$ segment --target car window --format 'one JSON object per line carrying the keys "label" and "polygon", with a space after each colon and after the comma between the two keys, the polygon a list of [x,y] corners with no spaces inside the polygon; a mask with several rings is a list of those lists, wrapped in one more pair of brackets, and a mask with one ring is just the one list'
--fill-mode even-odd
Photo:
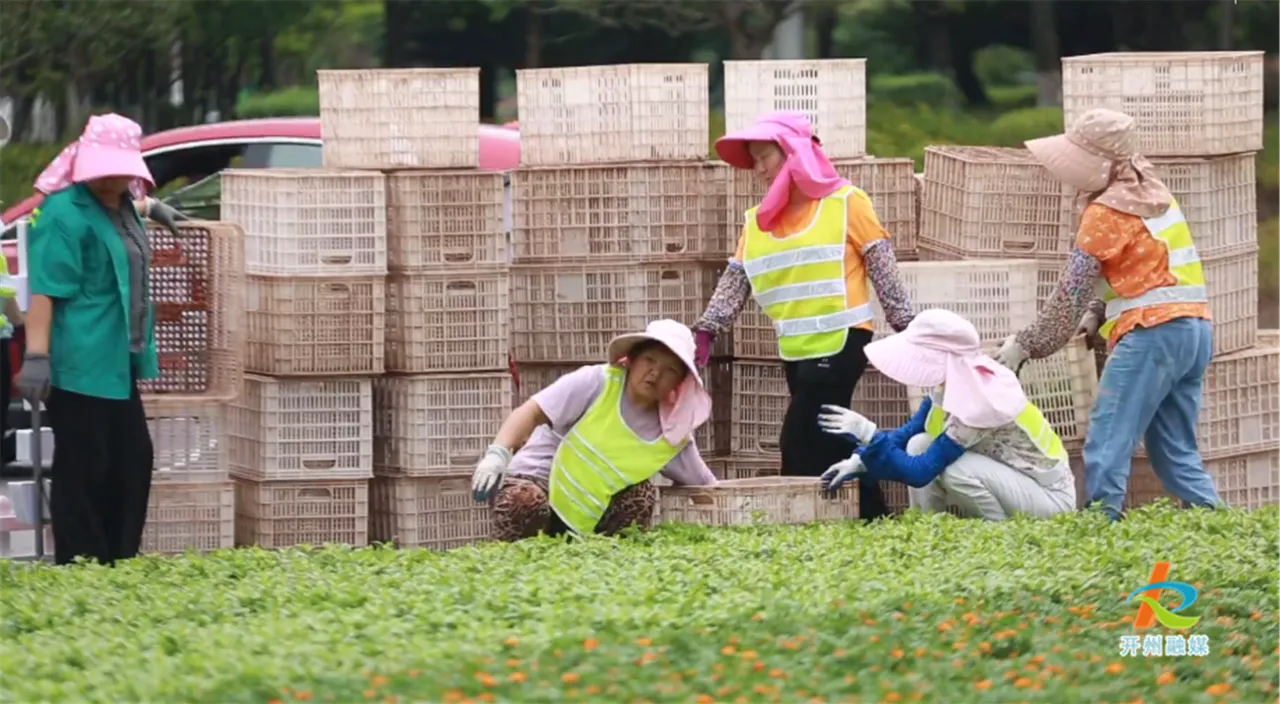
{"label": "car window", "polygon": [[198,182],[211,175],[233,166],[243,160],[248,144],[224,144],[209,146],[199,146],[171,151],[149,157],[146,162],[156,184],[155,196],[164,198],[176,191]]}
{"label": "car window", "polygon": [[249,144],[244,153],[242,168],[318,168],[322,166],[322,151],[320,146],[315,144],[269,143]]}
{"label": "car window", "polygon": [[[237,168],[318,168],[323,164],[320,145],[275,143],[257,143],[244,146],[242,154],[229,166]],[[221,173],[214,173],[197,182],[187,185],[162,196],[162,200],[193,218],[215,220],[220,219],[220,195]]]}
{"label": "car window", "polygon": [[163,197],[162,200],[192,218],[210,220],[220,220],[220,191],[221,173],[215,173],[193,184],[188,185]]}

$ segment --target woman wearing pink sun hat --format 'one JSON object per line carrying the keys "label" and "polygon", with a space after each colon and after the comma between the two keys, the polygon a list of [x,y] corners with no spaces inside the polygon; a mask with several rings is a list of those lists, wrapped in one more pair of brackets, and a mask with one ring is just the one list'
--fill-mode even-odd
{"label": "woman wearing pink sun hat", "polygon": [[[81,137],[61,153],[38,177],[35,188],[47,194],[28,231],[30,305],[26,317],[26,355],[15,386],[32,403],[45,402],[56,445],[50,503],[58,564],[66,564],[81,556],[108,564],[137,555],[145,522],[153,468],[153,446],[136,381],[158,375],[149,279],[150,243],[133,198],[145,198],[145,188],[155,184],[140,152],[141,128],[120,114],[91,116]],[[172,216],[166,224],[176,231]]]}
{"label": "woman wearing pink sun hat", "polygon": [[[816,476],[848,453],[848,441],[822,433],[817,426],[818,411],[824,404],[847,405],[867,363],[862,349],[872,338],[873,316],[868,283],[873,285],[892,329],[901,330],[911,321],[911,305],[899,275],[892,245],[866,193],[838,176],[813,133],[809,120],[799,113],[779,112],[762,115],[753,126],[724,136],[715,145],[719,157],[735,168],[752,170],[770,185],[760,206],[748,210],[739,243],[702,317],[693,326],[698,340],[698,363],[705,366],[715,337],[728,331],[750,296],[773,321],[791,398],[779,440],[783,475]],[[874,484],[862,484],[862,515],[873,518],[884,513],[883,496]]]}

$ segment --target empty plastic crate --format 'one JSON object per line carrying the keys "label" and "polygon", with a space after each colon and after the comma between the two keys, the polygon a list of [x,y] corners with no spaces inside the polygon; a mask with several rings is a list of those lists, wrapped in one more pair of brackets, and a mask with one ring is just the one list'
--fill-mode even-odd
{"label": "empty plastic crate", "polygon": [[317,70],[323,160],[326,167],[376,170],[473,168],[479,165],[480,68],[433,68],[334,70]]}
{"label": "empty plastic crate", "polygon": [[222,172],[221,218],[241,225],[245,231],[245,273],[252,275],[285,276],[338,276],[383,275],[387,272],[386,179],[382,173],[315,169],[230,169]]}
{"label": "empty plastic crate", "polygon": [[709,121],[708,65],[703,63],[672,64],[652,63],[516,70],[517,94],[520,113],[521,166],[537,166],[659,160],[704,160],[708,154]]}
{"label": "empty plastic crate", "polygon": [[518,362],[578,362],[584,360],[601,360],[609,343],[616,335],[644,330],[653,319],[671,318],[690,326],[700,317],[715,287],[724,263],[689,262],[669,263],[602,263],[591,265],[518,265],[511,268],[512,286],[511,314],[512,334],[512,356]]}
{"label": "empty plastic crate", "polygon": [[435,549],[447,549],[489,540],[492,526],[491,507],[486,503],[477,503],[472,496],[470,473],[452,476],[430,477],[376,477],[371,484],[371,539],[376,542],[391,542],[402,548],[417,547]]}
{"label": "empty plastic crate", "polygon": [[153,480],[157,483],[175,483],[190,484],[227,482],[229,466],[226,408],[222,403],[193,398],[185,400],[168,396],[163,401],[144,404],[153,448]]}
{"label": "empty plastic crate", "polygon": [[1056,179],[1024,149],[966,146],[931,146],[925,148],[925,166],[919,243],[937,249],[954,252],[959,257],[993,257],[1022,258],[1063,255],[1069,253],[1073,240],[1073,190]]}
{"label": "empty plastic crate", "polygon": [[661,522],[678,522],[714,525],[794,524],[826,520],[845,520],[859,517],[858,490],[856,481],[841,487],[833,499],[821,492],[819,478],[778,476],[739,479],[722,481],[713,486],[672,486],[659,488],[659,512]]}
{"label": "empty plastic crate", "polygon": [[472,471],[497,433],[499,428],[511,411],[512,380],[509,372],[491,373],[443,374],[380,377],[374,380],[375,472],[378,476],[423,476],[446,475]]}
{"label": "empty plastic crate", "polygon": [[284,481],[261,482],[243,478],[235,478],[236,502],[235,542],[239,546],[259,546],[265,548],[284,548],[303,545],[345,544],[354,548],[368,545],[369,510],[368,495],[369,479],[348,480]]}
{"label": "empty plastic crate", "polygon": [[1219,497],[1229,505],[1247,509],[1256,509],[1266,505],[1280,503],[1280,447],[1263,451],[1205,460],[1205,468],[1213,478]]}
{"label": "empty plastic crate", "polygon": [[1174,195],[1191,231],[1199,255],[1203,258],[1211,258],[1250,250],[1256,246],[1258,233],[1256,164],[1254,152],[1203,158],[1186,157],[1178,158],[1161,157],[1152,159],[1159,175]]}
{"label": "empty plastic crate", "polygon": [[733,242],[726,206],[728,194],[728,166],[721,163],[690,162],[573,166],[521,169],[512,173],[513,263],[522,264],[576,262],[627,261],[704,258],[722,262],[731,255]]}
{"label": "empty plastic crate", "polygon": [[800,112],[808,118],[827,156],[833,159],[856,157],[865,153],[866,130],[866,58],[848,59],[784,60],[724,60],[725,128],[728,133],[751,126],[763,114],[777,111]]}
{"label": "empty plastic crate", "polygon": [[149,275],[149,290],[153,306],[154,332],[160,374],[156,378],[137,381],[145,400],[158,395],[200,396],[212,400],[227,400],[239,393],[244,353],[244,230],[237,224],[228,222],[192,221],[180,224],[181,237],[175,237],[167,228],[148,228],[152,254]]}
{"label": "empty plastic crate", "polygon": [[1254,344],[1258,327],[1258,249],[1256,245],[1246,252],[1209,259],[1202,258],[1202,269],[1209,300],[1209,306],[1213,321],[1214,355],[1222,355],[1248,348]]}
{"label": "empty plastic crate", "polygon": [[706,459],[707,465],[719,481],[776,476],[780,476],[781,467],[779,458],[758,458],[725,457]]}
{"label": "empty plastic crate", "polygon": [[229,405],[231,470],[234,475],[259,480],[315,480],[368,478],[373,472],[373,395],[371,379],[278,379],[248,374],[244,394]]}
{"label": "empty plastic crate", "polygon": [[1226,51],[1222,52],[1115,52],[1066,57],[1062,58],[1064,123],[1068,126],[1092,108],[1109,108],[1132,116],[1137,122],[1137,151],[1148,156],[1213,155],[1262,150],[1263,141],[1264,51]]}
{"label": "empty plastic crate", "polygon": [[247,340],[245,371],[273,375],[344,375],[377,374],[384,372],[386,276],[331,278],[285,278],[249,276],[246,296]]}
{"label": "empty plastic crate", "polygon": [[504,271],[442,274],[392,274],[387,278],[385,367],[388,372],[411,373],[505,370],[508,366],[510,278]]}
{"label": "empty plastic crate", "polygon": [[153,485],[148,500],[148,509],[140,549],[141,553],[177,554],[192,550],[202,552],[234,547],[235,513],[235,491],[231,481],[192,484],[168,483]]}
{"label": "empty plastic crate", "polygon": [[732,367],[732,396],[733,400],[730,427],[731,436],[730,449],[733,454],[746,456],[775,455],[780,452],[780,435],[782,424],[790,398],[786,382],[784,368],[782,362],[757,362],[735,361]]}
{"label": "empty plastic crate", "polygon": [[[902,262],[897,266],[914,311],[936,308],[949,310],[965,318],[975,326],[983,343],[1001,343],[1008,336],[1035,322],[1038,273],[1037,261],[1028,259],[983,259],[978,260],[939,262]],[[876,337],[893,334],[874,291],[871,297],[875,315]]]}
{"label": "empty plastic crate", "polygon": [[466,171],[406,171],[387,174],[387,264],[390,271],[413,273],[439,273],[505,268],[509,263],[506,227],[504,217],[504,174],[496,172]]}
{"label": "empty plastic crate", "polygon": [[1256,347],[1212,359],[1204,376],[1201,407],[1197,437],[1201,457],[1214,457],[1280,450],[1280,350],[1274,336],[1258,335]]}

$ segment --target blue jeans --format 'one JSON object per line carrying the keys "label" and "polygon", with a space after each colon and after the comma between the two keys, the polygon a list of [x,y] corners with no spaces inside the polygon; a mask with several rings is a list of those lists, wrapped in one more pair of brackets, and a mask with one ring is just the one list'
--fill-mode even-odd
{"label": "blue jeans", "polygon": [[1166,490],[1189,505],[1212,506],[1220,503],[1212,479],[1205,470],[1197,447],[1196,430],[1201,401],[1202,380],[1212,353],[1212,324],[1202,318],[1179,318],[1151,328],[1138,327],[1124,335],[1109,356],[1099,383],[1099,396],[1092,411],[1084,451],[1086,504],[1101,500],[1104,511],[1116,519],[1123,508],[1134,451],[1140,435],[1144,438],[1151,465]]}

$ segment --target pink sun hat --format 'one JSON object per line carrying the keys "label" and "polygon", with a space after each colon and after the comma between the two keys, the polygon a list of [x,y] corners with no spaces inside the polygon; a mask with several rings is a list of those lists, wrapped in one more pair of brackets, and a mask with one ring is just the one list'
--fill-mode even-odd
{"label": "pink sun hat", "polygon": [[656,341],[668,349],[684,364],[688,373],[681,385],[674,390],[669,398],[662,399],[659,404],[659,415],[664,437],[673,444],[678,443],[691,436],[694,431],[708,420],[711,412],[712,400],[704,385],[695,363],[696,344],[694,336],[687,326],[671,318],[651,321],[644,332],[620,335],[611,341],[607,350],[608,361],[612,364],[625,364],[631,352],[636,345],[647,340]]}
{"label": "pink sun hat", "polygon": [[777,111],[763,114],[750,126],[724,135],[715,142],[715,150],[721,159],[735,168],[751,170],[755,163],[748,149],[748,143],[755,141],[778,143],[780,147],[785,140],[807,140],[820,147],[821,142],[813,133],[811,124],[805,115],[797,112]]}
{"label": "pink sun hat", "polygon": [[943,410],[972,428],[996,428],[1012,422],[1028,402],[1016,374],[982,352],[978,333],[970,322],[953,312],[942,309],[929,309],[918,314],[903,332],[865,345],[864,352],[869,362],[885,375],[901,384],[925,388],[944,385]]}
{"label": "pink sun hat", "polygon": [[131,177],[130,190],[134,197],[143,197],[149,187],[154,187],[154,180],[141,154],[141,127],[135,122],[116,113],[91,116],[82,134],[77,141],[66,147],[35,180],[35,188],[46,195],[60,191],[73,184],[109,177]]}

